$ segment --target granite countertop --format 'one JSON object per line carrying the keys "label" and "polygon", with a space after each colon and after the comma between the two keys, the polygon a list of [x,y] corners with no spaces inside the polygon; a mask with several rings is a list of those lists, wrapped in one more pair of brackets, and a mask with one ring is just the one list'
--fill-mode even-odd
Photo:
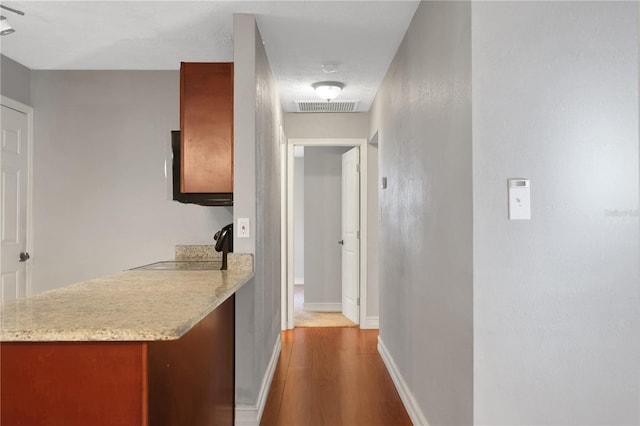
{"label": "granite countertop", "polygon": [[178,339],[240,288],[253,276],[253,259],[251,255],[231,253],[229,257],[228,271],[212,270],[172,270],[166,271],[134,270],[71,285],[32,296],[28,298],[7,302],[0,307],[0,341],[8,342],[85,341],[149,341]]}

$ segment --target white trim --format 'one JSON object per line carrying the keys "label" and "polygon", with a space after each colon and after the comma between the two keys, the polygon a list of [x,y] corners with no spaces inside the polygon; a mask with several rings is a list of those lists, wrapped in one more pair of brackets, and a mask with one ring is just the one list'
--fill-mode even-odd
{"label": "white trim", "polygon": [[281,350],[281,338],[279,333],[272,354],[272,356],[266,370],[258,396],[256,405],[246,404],[236,404],[235,409],[235,426],[258,426],[260,423],[276,368]]}
{"label": "white trim", "polygon": [[380,336],[378,336],[378,351],[380,354],[386,367],[390,374],[395,386],[414,426],[430,426],[426,418],[415,399],[410,389],[382,340]]}
{"label": "white trim", "polygon": [[[280,131],[281,183],[281,306],[285,306],[288,299],[288,260],[288,229],[287,225],[288,217],[287,196],[286,198],[287,188],[287,178],[288,168],[287,164],[288,158],[287,151],[286,136],[281,124]],[[287,311],[281,308],[281,330],[287,330]]]}
{"label": "white trim", "polygon": [[247,404],[236,404],[235,409],[235,417],[234,426],[255,426],[260,424],[257,420],[257,407]]}
{"label": "white trim", "polygon": [[287,256],[286,260],[287,280],[286,287],[284,292],[287,296],[285,305],[281,307],[281,311],[286,313],[286,323],[284,329],[294,329],[294,299],[293,290],[294,268],[294,226],[293,221],[294,215],[293,208],[292,195],[294,192],[294,163],[295,153],[294,146],[288,142],[287,149],[287,186],[286,194],[283,194],[287,201]]}
{"label": "white trim", "polygon": [[[27,141],[29,153],[28,164],[27,209],[26,250],[33,257],[33,191],[33,167],[34,145],[34,109],[30,106],[14,100],[5,96],[0,96],[0,104],[23,113],[27,115],[27,124],[28,132]],[[32,262],[26,262],[26,297],[32,295]]]}
{"label": "white trim", "polygon": [[303,303],[303,310],[306,312],[342,312],[342,303]]}
{"label": "white trim", "polygon": [[352,147],[366,145],[367,143],[366,138],[329,138],[325,139],[303,138],[291,138],[287,141],[289,145],[307,146],[316,146],[339,147],[337,146]]}
{"label": "white trim", "polygon": [[294,286],[304,286],[304,280],[294,279]]}
{"label": "white trim", "polygon": [[365,319],[365,321],[360,324],[360,328],[363,329],[379,329],[379,317],[377,316],[370,316]]}
{"label": "white trim", "polygon": [[[360,213],[360,273],[359,292],[360,302],[358,324],[364,324],[367,319],[367,275],[368,255],[367,251],[368,231],[368,201],[367,197],[368,191],[368,181],[367,177],[368,171],[368,140],[364,138],[319,139],[311,138],[289,138],[288,143],[287,191],[286,198],[291,201],[293,194],[294,146],[346,146],[360,147],[360,200],[361,204]],[[287,240],[288,248],[287,264],[288,269],[287,290],[288,297],[286,309],[287,313],[287,329],[294,329],[293,307],[293,220],[287,220],[287,228],[288,236]],[[288,218],[293,218],[293,203],[288,201],[287,210]]]}

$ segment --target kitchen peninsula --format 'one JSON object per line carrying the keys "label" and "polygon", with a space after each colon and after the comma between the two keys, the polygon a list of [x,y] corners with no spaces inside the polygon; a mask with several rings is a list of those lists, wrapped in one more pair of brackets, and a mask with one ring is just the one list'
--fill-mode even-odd
{"label": "kitchen peninsula", "polygon": [[233,424],[234,396],[235,292],[254,276],[252,255],[229,254],[229,270],[133,270],[76,284],[3,304],[1,308],[0,353],[0,422],[3,426],[20,425],[184,425]]}

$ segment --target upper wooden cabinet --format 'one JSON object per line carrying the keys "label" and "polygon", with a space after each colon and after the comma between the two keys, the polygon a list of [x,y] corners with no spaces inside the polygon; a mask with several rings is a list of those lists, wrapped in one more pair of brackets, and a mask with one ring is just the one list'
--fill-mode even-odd
{"label": "upper wooden cabinet", "polygon": [[181,63],[180,104],[181,152],[180,192],[187,194],[195,193],[200,194],[224,193],[231,194],[233,190],[233,63]]}

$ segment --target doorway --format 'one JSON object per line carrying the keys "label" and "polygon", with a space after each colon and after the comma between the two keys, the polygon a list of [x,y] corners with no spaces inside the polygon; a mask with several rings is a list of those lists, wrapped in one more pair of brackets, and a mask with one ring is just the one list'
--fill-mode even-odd
{"label": "doorway", "polygon": [[0,160],[1,165],[0,184],[1,241],[0,250],[0,303],[29,296],[31,292],[29,250],[32,245],[31,238],[31,224],[33,129],[33,109],[3,96],[1,102],[0,125],[1,129]]}
{"label": "doorway", "polygon": [[[300,327],[356,326],[358,322],[358,309],[357,304],[359,272],[359,253],[356,234],[359,229],[359,186],[358,171],[359,147],[333,147],[295,146],[294,175],[294,325]],[[345,168],[344,158],[350,160]]]}
{"label": "doorway", "polygon": [[[289,329],[294,328],[295,290],[296,273],[295,262],[295,229],[296,223],[294,219],[296,206],[295,201],[295,151],[300,152],[303,147],[307,149],[319,149],[332,147],[339,150],[343,153],[351,147],[357,147],[356,152],[360,165],[356,179],[360,193],[356,203],[358,207],[367,205],[367,139],[290,139],[288,143],[287,164],[287,204],[287,235],[286,278],[283,282],[283,320],[282,329]],[[355,264],[357,287],[354,292],[348,293],[354,304],[361,304],[352,314],[356,324],[362,324],[362,318],[366,318],[366,302],[367,254],[367,208],[362,208],[356,213],[358,217],[357,221],[359,234],[355,243],[357,247],[357,263]],[[342,230],[333,227],[333,235],[322,235],[326,230],[321,228],[317,231],[327,240],[325,244],[333,245],[336,250],[328,249],[335,258],[336,253],[340,257],[340,245]],[[337,300],[342,299],[342,277],[338,270],[340,293]],[[316,303],[309,308],[315,310],[320,306]],[[331,310],[328,302],[326,311]],[[312,271],[304,271],[305,276]],[[315,213],[323,214],[321,210]],[[340,193],[334,195],[341,197]],[[337,303],[338,307],[343,304]],[[321,305],[319,310],[323,310]]]}

